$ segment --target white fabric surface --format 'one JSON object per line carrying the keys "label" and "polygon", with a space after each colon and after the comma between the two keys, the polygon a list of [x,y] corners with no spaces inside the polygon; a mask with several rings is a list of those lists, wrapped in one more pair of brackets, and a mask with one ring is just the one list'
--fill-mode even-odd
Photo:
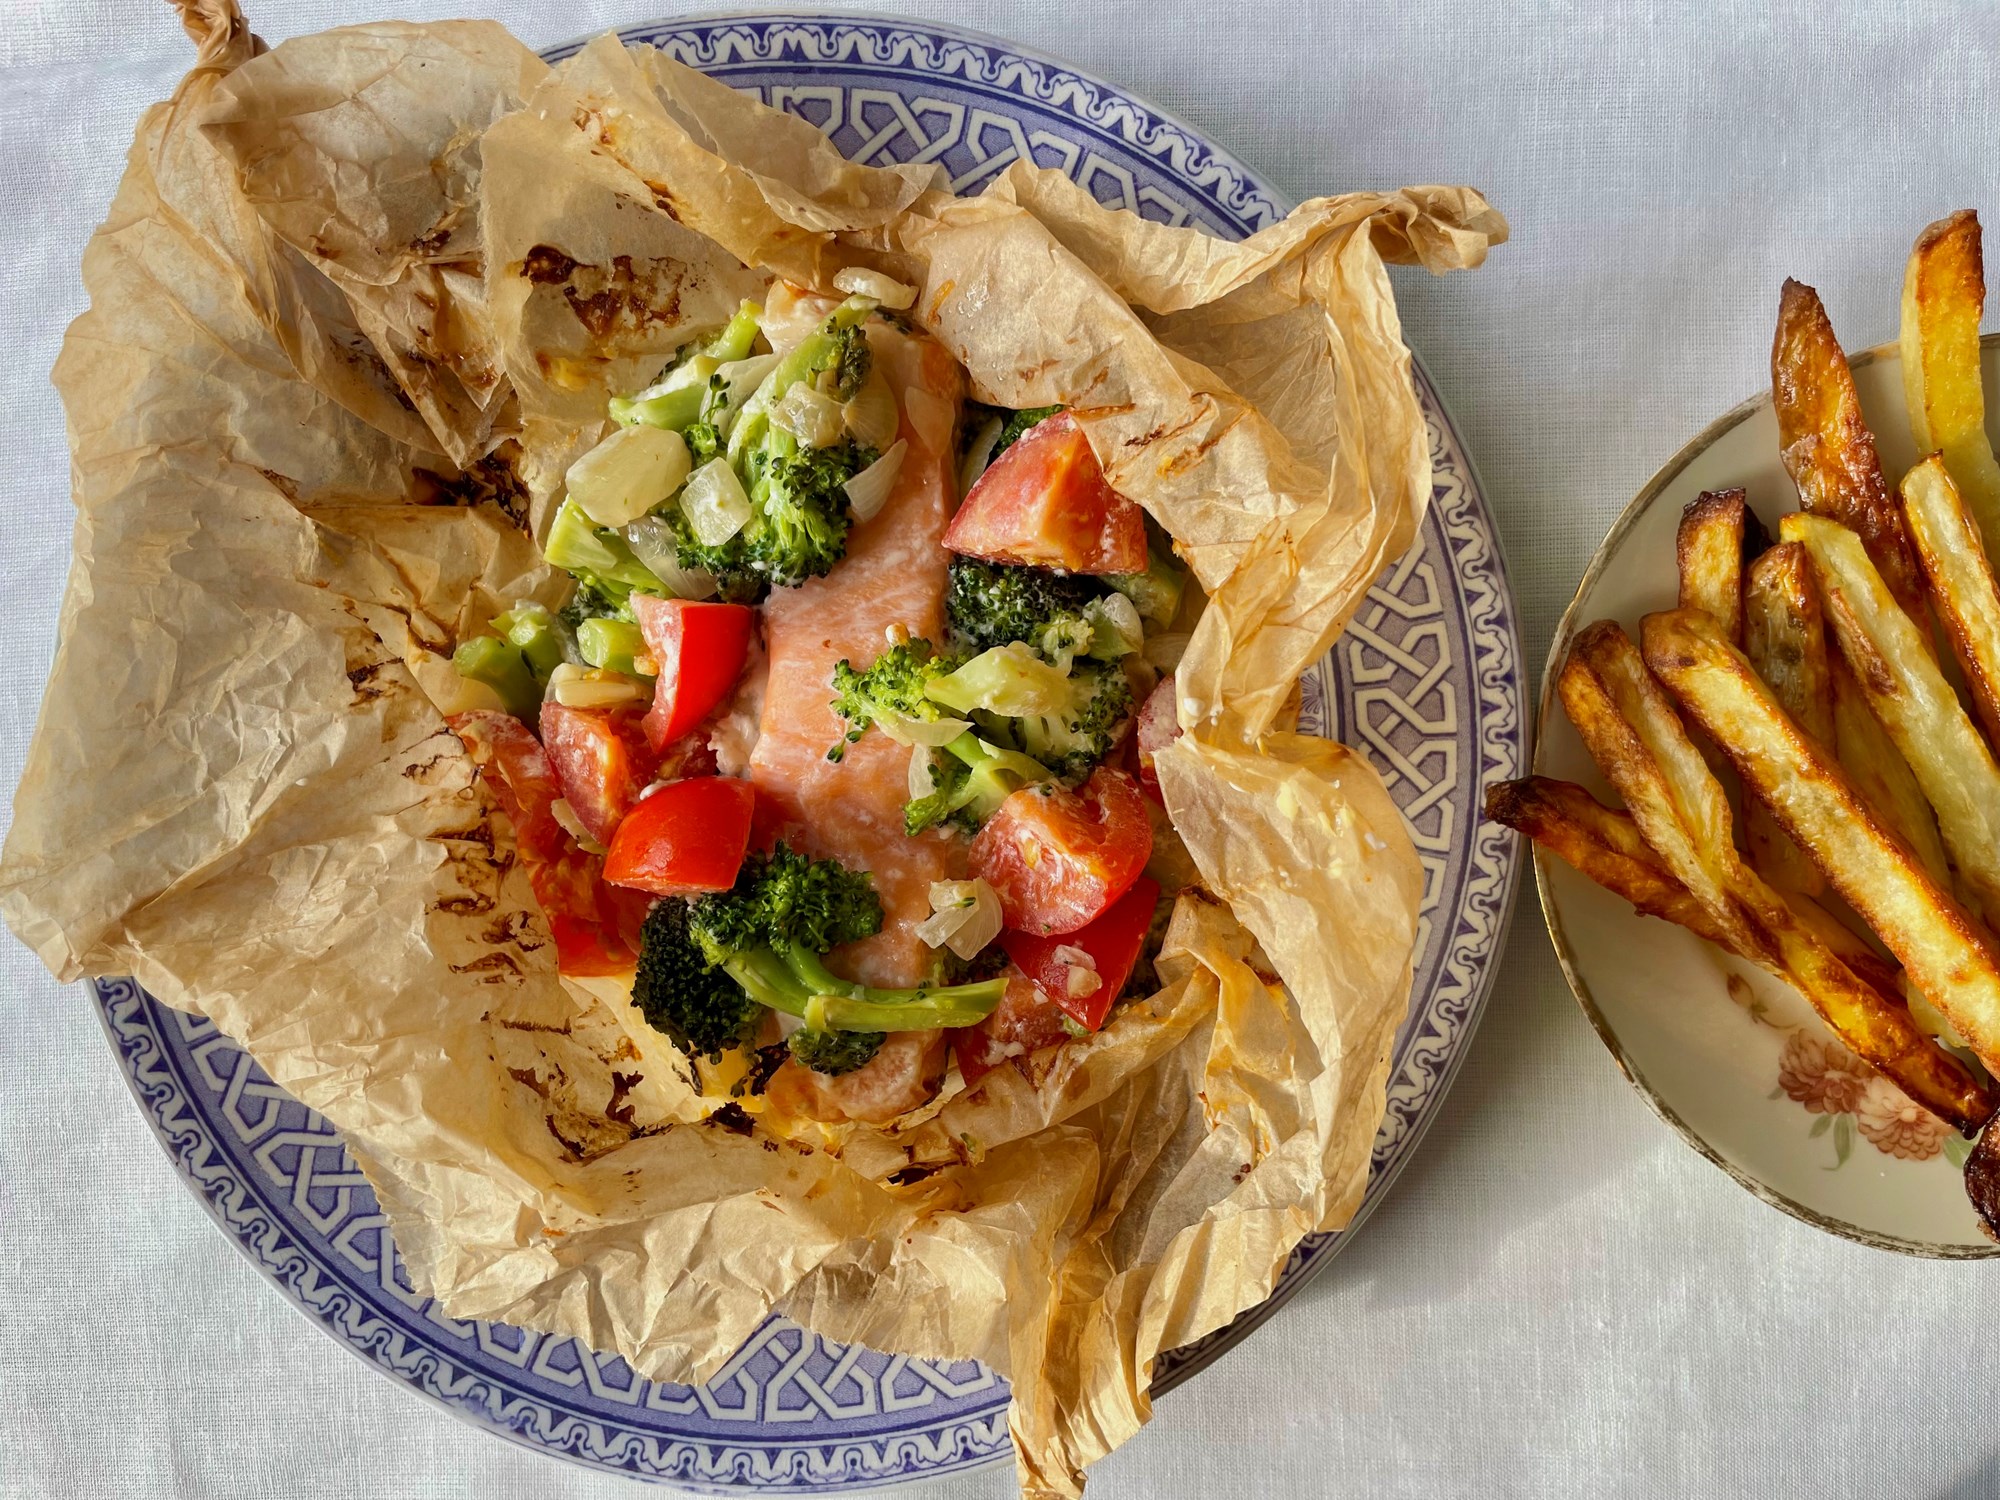
{"label": "white fabric surface", "polygon": [[[1474,183],[1510,216],[1516,237],[1477,274],[1438,281],[1399,272],[1406,327],[1461,424],[1508,542],[1532,662],[1538,663],[1585,560],[1623,502],[1687,436],[1762,383],[1778,284],[1788,272],[1818,285],[1850,347],[1892,338],[1903,255],[1920,225],[1959,205],[2000,213],[1993,129],[2000,58],[1992,14],[1914,3],[1749,7],[1546,5],[1516,12],[1467,0],[1362,3],[959,0],[953,19],[1073,60],[1189,119],[1292,195],[1433,181]],[[1421,1154],[1357,1241],[1269,1326],[1161,1406],[1153,1426],[1096,1472],[1092,1494],[1113,1497],[1900,1493],[1972,1497],[2000,1492],[1981,1337],[2000,1305],[1994,1268],[1911,1261],[1837,1242],[1760,1205],[1678,1143],[1624,1084],[1566,992],[1528,891],[1480,1037]],[[5,1496],[609,1496],[639,1493],[475,1432],[370,1371],[290,1310],[203,1216],[131,1104],[85,993],[56,987],[17,944],[0,940],[0,983],[11,1008],[0,1068],[0,1487]],[[165,5],[119,0],[0,0],[0,217],[9,238],[0,307],[0,778],[14,783],[48,663],[69,538],[63,422],[47,377],[64,324],[80,309],[79,252],[109,201],[138,110],[166,92],[192,55]],[[534,45],[644,17],[672,0],[401,0],[414,18],[496,14]],[[268,40],[381,15],[383,0],[252,0],[252,22]],[[924,1491],[936,1500],[1012,1494],[1000,1468]],[[871,0],[871,9],[937,14],[947,7]]]}

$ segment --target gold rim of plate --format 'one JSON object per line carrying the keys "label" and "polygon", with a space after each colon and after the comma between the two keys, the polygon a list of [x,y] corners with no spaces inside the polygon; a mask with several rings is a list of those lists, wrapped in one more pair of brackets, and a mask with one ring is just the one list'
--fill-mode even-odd
{"label": "gold rim of plate", "polygon": [[[1768,1186],[1726,1158],[1678,1114],[1671,1104],[1637,1071],[1577,967],[1550,884],[1548,856],[1538,845],[1532,851],[1539,905],[1565,980],[1596,1034],[1628,1082],[1653,1111],[1695,1151],[1764,1203],[1829,1234],[1874,1248],[1915,1257],[1945,1260],[1971,1260],[2000,1257],[2000,1245],[1945,1244],[1887,1236],[1823,1214]],[[1710,423],[1652,476],[1620,514],[1596,550],[1560,620],[1543,667],[1533,762],[1534,774],[1542,774],[1548,727],[1556,709],[1554,684],[1576,629],[1582,602],[1638,521],[1695,460],[1731,431],[1772,404],[1768,390],[1746,400]],[[1850,367],[1864,368],[1882,359],[1901,357],[1898,345],[1890,342],[1850,356]],[[2000,345],[2000,332],[1981,336],[1982,351]]]}

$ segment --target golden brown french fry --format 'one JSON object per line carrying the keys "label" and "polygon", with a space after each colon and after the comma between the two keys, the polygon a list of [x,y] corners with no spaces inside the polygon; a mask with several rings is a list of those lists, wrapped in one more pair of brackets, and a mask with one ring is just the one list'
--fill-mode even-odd
{"label": "golden brown french fry", "polygon": [[[1756,670],[1796,722],[1828,748],[1834,745],[1831,686],[1821,610],[1806,554],[1799,544],[1780,544],[1762,553],[1749,568],[1744,585],[1744,625],[1740,642]],[[1752,798],[1745,810],[1745,834],[1752,867],[1782,890],[1817,896],[1825,884],[1816,866],[1799,851],[1763,805]]]}
{"label": "golden brown french fry", "polygon": [[1742,565],[1746,507],[1743,489],[1704,492],[1684,508],[1677,534],[1680,606],[1705,609],[1717,618],[1733,640],[1741,640],[1743,571]]}
{"label": "golden brown french fry", "polygon": [[1945,848],[1989,921],[2000,915],[2000,767],[1926,648],[1924,635],[1895,602],[1858,537],[1845,527],[1821,517],[1793,513],[1781,522],[1784,539],[1804,542],[1811,556],[1827,619],[1875,717],[1900,752],[1934,810]]}
{"label": "golden brown french fry", "polygon": [[[1818,862],[1827,878],[1900,960],[1908,977],[1989,1066],[2000,1061],[2000,959],[1985,942],[1975,919],[1923,870],[1904,845],[1862,804],[1844,773],[1823,746],[1801,733],[1743,657],[1702,613],[1678,610],[1648,616],[1642,625],[1646,663],[1735,762],[1749,792],[1766,802],[1798,845]],[[1894,1048],[1901,1046],[1900,1029],[1881,1016],[1869,1016],[1869,1040]],[[1978,1123],[1973,1110],[1986,1096],[1966,1077],[1957,1124]],[[1836,1023],[1851,1047],[1903,1084],[1904,1078],[1868,1054]],[[1928,1087],[1941,1087],[1953,1076],[1932,1066],[1923,1075]],[[1906,1009],[1898,1009],[1901,1026],[1916,1031]],[[1935,1099],[1911,1095],[1935,1110]],[[1937,1060],[1950,1061],[1939,1049],[1929,1048]]]}
{"label": "golden brown french fry", "polygon": [[1911,431],[1919,454],[1941,451],[1944,463],[1976,525],[1989,557],[2000,552],[2000,468],[1986,433],[1979,333],[1985,296],[1980,223],[1975,212],[1965,209],[1927,227],[1917,238],[1907,265],[1901,316],[1901,359]]}
{"label": "golden brown french fry", "polygon": [[1900,751],[1876,719],[1864,692],[1838,650],[1828,653],[1837,757],[1866,804],[1909,844],[1928,873],[1942,885],[1950,882],[1949,863],[1933,811]]}
{"label": "golden brown french fry", "polygon": [[1794,280],[1785,281],[1772,353],[1773,391],[1784,461],[1807,511],[1847,524],[1859,535],[1897,599],[1916,621],[1924,619],[1924,592],[1918,565],[1901,513],[1884,479],[1872,434],[1864,420],[1848,363],[1816,291]]}
{"label": "golden brown french fry", "polygon": [[[1582,786],[1543,776],[1491,785],[1486,798],[1487,818],[1518,830],[1599,885],[1628,901],[1642,912],[1680,926],[1789,982],[1789,976],[1766,953],[1736,951],[1720,926],[1667,869],[1629,814],[1602,805]],[[1857,975],[1889,996],[1900,994],[1901,972],[1822,908],[1801,896],[1791,901],[1801,916]]]}
{"label": "golden brown french fry", "polygon": [[1933,610],[1953,648],[1990,746],[2000,747],[2000,595],[1983,542],[1944,461],[1935,454],[1907,473],[1901,486],[1907,521],[1929,587]]}
{"label": "golden brown french fry", "polygon": [[[1991,1113],[1991,1100],[1969,1073],[1916,1028],[1906,1007],[1859,976],[1785,898],[1740,860],[1733,845],[1727,799],[1630,639],[1614,622],[1600,622],[1579,633],[1558,682],[1558,691],[1580,735],[1670,873],[1699,900],[1734,952],[1759,954],[1794,985],[1849,1048],[1892,1079],[1924,1107],[1964,1129]],[[1687,611],[1686,618],[1701,621],[1720,639],[1719,629],[1705,612]],[[1996,1004],[2000,1004],[2000,975],[1996,975]]]}

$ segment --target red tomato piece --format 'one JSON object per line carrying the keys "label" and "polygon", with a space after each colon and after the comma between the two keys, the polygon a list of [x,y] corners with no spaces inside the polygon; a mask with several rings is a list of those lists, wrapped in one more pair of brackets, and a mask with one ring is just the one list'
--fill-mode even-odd
{"label": "red tomato piece", "polygon": [[1133,886],[1151,855],[1153,835],[1143,793],[1129,774],[1101,765],[1078,792],[1048,783],[1026,787],[1010,795],[975,837],[969,852],[970,873],[987,881],[998,894],[1006,927],[1039,935],[1072,933],[1095,919]]}
{"label": "red tomato piece", "polygon": [[1034,982],[1017,972],[1009,972],[1009,985],[998,1007],[978,1026],[953,1029],[949,1034],[962,1077],[969,1088],[992,1069],[1007,1060],[1021,1058],[1066,1039],[1070,1034],[1063,1024],[1063,1013]]}
{"label": "red tomato piece", "polygon": [[604,859],[606,880],[660,896],[726,890],[733,885],[748,848],[756,800],[755,788],[749,781],[722,777],[699,777],[668,783],[641,800],[620,825]]}
{"label": "red tomato piece", "polygon": [[633,968],[637,946],[629,895],[621,893],[616,901],[602,878],[601,860],[580,850],[550,811],[562,792],[548,755],[526,726],[508,714],[481,711],[455,716],[449,721],[514,826],[516,852],[555,940],[559,973],[584,976],[623,973]]}
{"label": "red tomato piece", "polygon": [[1156,788],[1158,784],[1153,762],[1154,754],[1172,743],[1181,733],[1176,710],[1175,674],[1169,673],[1161,678],[1141,706],[1136,718],[1134,741],[1141,780],[1149,787]]}
{"label": "red tomato piece", "polygon": [[631,606],[657,670],[654,706],[644,719],[647,738],[658,752],[703,722],[731,691],[742,672],[755,628],[756,610],[748,605],[670,599],[634,594]]}
{"label": "red tomato piece", "polygon": [[1143,515],[1136,503],[1112,490],[1075,417],[1064,411],[1041,421],[1005,450],[976,480],[944,536],[944,546],[952,552],[996,562],[1033,565],[1090,574],[1143,572],[1148,564]]}
{"label": "red tomato piece", "polygon": [[615,708],[578,708],[565,706],[550,698],[544,702],[540,715],[541,739],[565,799],[593,840],[608,845],[618,825],[653,778],[657,759],[642,726],[643,713],[635,706]]}
{"label": "red tomato piece", "polygon": [[[1143,875],[1099,917],[1076,931],[1062,936],[1039,936],[1017,931],[1003,931],[998,940],[1010,959],[1066,1014],[1090,1031],[1099,1031],[1115,999],[1122,992],[1141,951],[1159,898],[1159,884]],[[1099,983],[1089,994],[1073,995],[1070,991],[1070,963],[1058,955],[1065,949],[1077,949],[1089,955]]]}

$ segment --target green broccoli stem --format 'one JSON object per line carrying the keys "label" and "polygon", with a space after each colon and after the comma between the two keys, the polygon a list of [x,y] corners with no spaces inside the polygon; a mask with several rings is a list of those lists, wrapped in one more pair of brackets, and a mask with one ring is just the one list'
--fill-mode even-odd
{"label": "green broccoli stem", "polygon": [[736,464],[748,450],[762,443],[770,431],[769,411],[789,388],[821,370],[835,351],[835,333],[860,324],[877,306],[873,299],[851,296],[834,309],[821,326],[781,359],[745,403],[729,436],[725,455]]}
{"label": "green broccoli stem", "polygon": [[1004,977],[960,986],[880,989],[841,979],[826,969],[820,957],[791,944],[780,950],[764,948],[743,951],[727,957],[720,966],[755,999],[774,1010],[807,1020],[815,1029],[882,1032],[964,1027],[978,1024],[995,1010],[1007,987]]}
{"label": "green broccoli stem", "polygon": [[489,686],[498,694],[506,711],[516,717],[532,721],[540,706],[542,687],[520,648],[496,636],[486,635],[465,640],[453,651],[453,665],[460,676]]}

